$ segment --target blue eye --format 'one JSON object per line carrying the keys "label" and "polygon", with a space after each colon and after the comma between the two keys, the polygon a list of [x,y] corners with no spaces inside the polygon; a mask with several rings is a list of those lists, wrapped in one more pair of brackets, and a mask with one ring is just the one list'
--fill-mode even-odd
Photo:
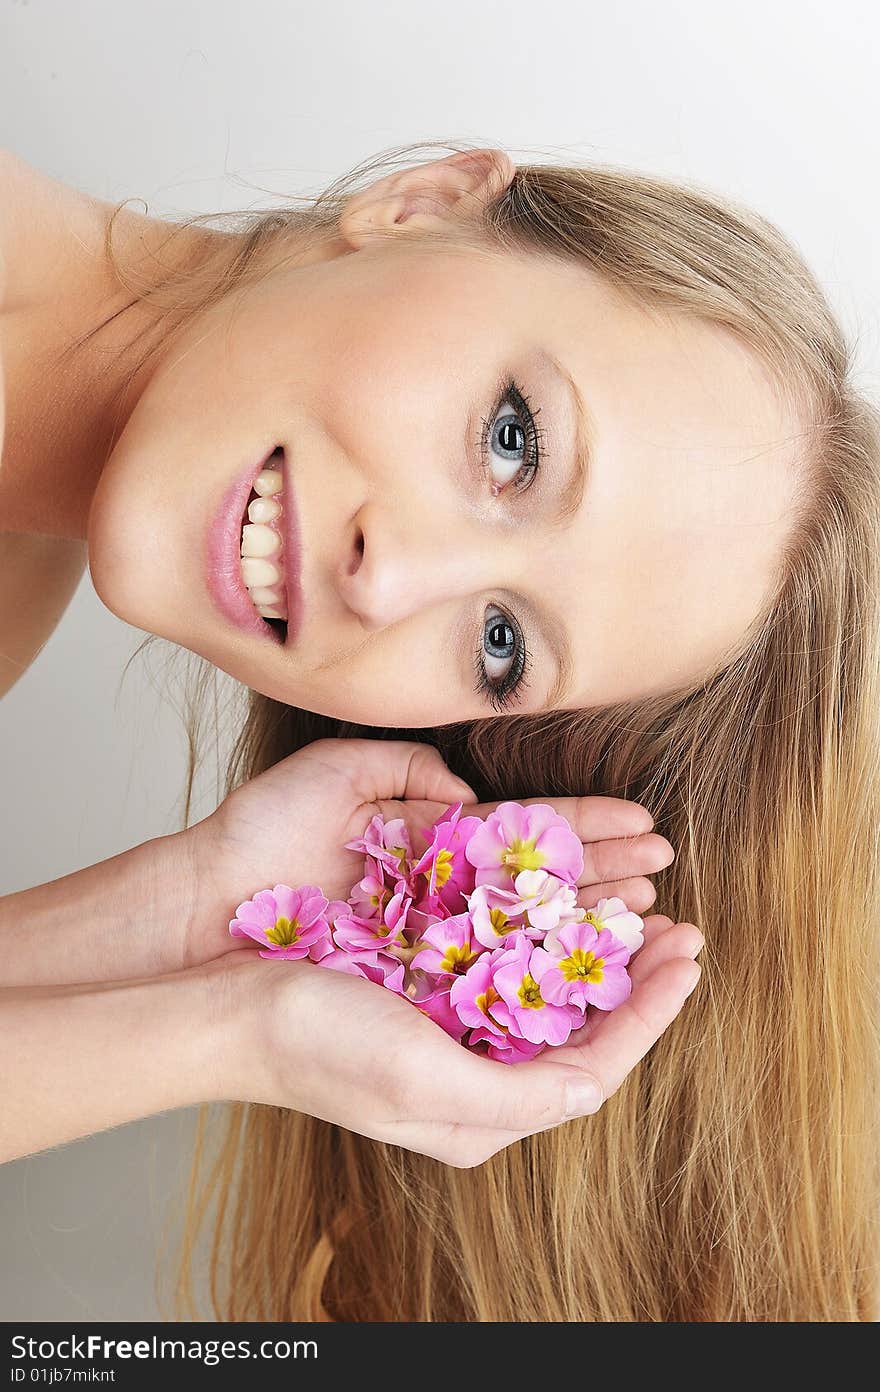
{"label": "blue eye", "polygon": [[[496,607],[490,605],[487,609],[483,627],[483,635],[475,653],[476,690],[486,695],[495,709],[501,711],[510,705],[513,699],[526,685],[524,678],[530,661],[523,636],[517,624]],[[500,678],[494,677],[487,668],[487,657],[490,663],[497,662],[507,666]]]}
{"label": "blue eye", "polygon": [[[535,419],[541,409],[533,410],[528,399],[512,379],[506,385],[491,419],[483,418],[483,429],[479,443],[484,465],[491,450],[490,472],[494,497],[513,479],[516,493],[525,491],[533,482],[541,461],[540,441],[544,434],[536,425]],[[502,407],[509,403],[516,407],[514,411],[502,412]],[[519,454],[521,450],[526,450],[525,459]],[[498,477],[499,465],[502,478]]]}
{"label": "blue eye", "polygon": [[[507,380],[498,399],[493,416],[483,420],[483,428],[479,444],[483,461],[491,480],[491,492],[496,498],[512,480],[515,493],[524,492],[533,482],[541,461],[540,440],[544,434],[536,426],[535,419],[539,411],[532,408],[528,398],[514,380]],[[501,711],[508,707],[526,686],[525,675],[529,665],[529,656],[521,629],[514,619],[494,606],[488,607],[475,655],[476,688],[496,710]],[[503,670],[494,674],[487,666],[487,658],[490,663],[500,663]],[[505,405],[514,405],[515,411],[501,411]]]}

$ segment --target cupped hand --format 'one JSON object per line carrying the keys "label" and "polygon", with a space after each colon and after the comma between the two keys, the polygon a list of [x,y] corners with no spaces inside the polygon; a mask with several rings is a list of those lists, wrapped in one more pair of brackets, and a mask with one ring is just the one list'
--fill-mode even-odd
{"label": "cupped hand", "polygon": [[[243,940],[229,936],[228,924],[240,902],[277,883],[318,885],[327,898],[345,900],[363,872],[363,853],[345,849],[344,842],[360,837],[374,814],[387,820],[403,817],[417,854],[428,844],[420,831],[434,822],[452,804],[463,800],[462,815],[487,817],[499,802],[477,803],[473,789],[452,773],[434,746],[414,741],[326,738],[312,742],[234,790],[209,817],[184,832],[191,868],[191,905],[186,924],[185,965],[194,965],[242,948]],[[584,844],[584,870],[578,880],[578,903],[589,909],[603,897],[620,896],[629,908],[640,915],[657,897],[648,875],[668,865],[675,856],[669,841],[651,831],[653,821],[648,810],[638,803],[608,796],[524,797],[523,805],[545,802],[567,819]]]}
{"label": "cupped hand", "polygon": [[238,1022],[226,1067],[231,1097],[299,1110],[368,1137],[424,1154],[461,1169],[479,1165],[515,1141],[599,1109],[677,1016],[700,974],[694,959],[704,941],[696,926],[653,914],[645,919],[645,943],[630,963],[633,991],[627,1001],[608,1014],[589,1006],[586,1021],[565,1046],[547,1049],[532,1060],[508,1066],[464,1048],[406,1000],[377,984],[309,962],[260,959],[257,948],[245,948],[225,967],[223,987]]}

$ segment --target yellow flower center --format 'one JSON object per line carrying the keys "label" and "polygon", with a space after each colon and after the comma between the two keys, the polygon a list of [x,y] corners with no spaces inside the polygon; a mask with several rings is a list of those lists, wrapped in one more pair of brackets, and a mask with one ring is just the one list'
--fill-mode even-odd
{"label": "yellow flower center", "polygon": [[441,962],[441,971],[457,974],[464,974],[476,959],[477,954],[467,945],[450,944],[447,947]]}
{"label": "yellow flower center", "polygon": [[297,942],[302,925],[297,918],[291,919],[285,916],[279,916],[276,920],[274,927],[267,929],[266,934],[267,939],[272,943],[279,946],[293,945]]}
{"label": "yellow flower center", "polygon": [[536,849],[536,840],[523,840],[516,838],[505,849],[502,855],[502,863],[509,868],[513,877],[522,870],[536,870],[543,866],[546,858],[544,854]]}
{"label": "yellow flower center", "polygon": [[487,988],[486,992],[478,994],[475,998],[475,1003],[482,1013],[488,1016],[490,1006],[500,999],[500,995],[490,983]]}
{"label": "yellow flower center", "polygon": [[546,1004],[541,995],[539,985],[528,972],[523,977],[518,993],[518,997],[522,1006],[526,1008],[537,1009],[543,1008]]}
{"label": "yellow flower center", "polygon": [[500,908],[494,907],[489,910],[489,916],[490,924],[494,932],[499,936],[505,936],[510,930],[509,923],[509,919],[505,912]]}
{"label": "yellow flower center", "polygon": [[593,953],[580,948],[575,948],[570,955],[560,961],[559,967],[567,981],[581,981],[597,984],[603,980],[604,972],[604,959],[600,957],[595,957]]}
{"label": "yellow flower center", "polygon": [[398,858],[401,870],[405,868],[405,863],[407,856],[405,848],[398,846],[394,847],[388,848],[391,854]]}
{"label": "yellow flower center", "polygon": [[453,854],[447,849],[441,849],[437,855],[435,865],[435,887],[439,889],[443,887],[449,880],[452,872],[453,860]]}

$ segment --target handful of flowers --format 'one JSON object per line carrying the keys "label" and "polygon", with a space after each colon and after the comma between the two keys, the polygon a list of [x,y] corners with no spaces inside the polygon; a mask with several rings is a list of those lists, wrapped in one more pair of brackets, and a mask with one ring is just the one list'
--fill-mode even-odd
{"label": "handful of flowers", "polygon": [[643,921],[618,898],[603,898],[589,911],[576,904],[577,880],[583,868],[583,845],[566,819],[545,804],[522,805],[508,800],[487,817],[461,816],[462,802],[449,807],[423,834],[429,844],[423,854],[415,855],[404,820],[373,816],[363,836],[344,845],[364,853],[364,874],[345,901],[327,899],[319,887],[278,884],[241,903],[229,925],[231,934],[260,942],[262,958],[309,959],[321,966],[362,976],[404,997],[462,1044],[508,1064],[526,1061],[550,1045],[562,1045],[583,1022],[588,1004],[609,1012],[624,1001],[632,989],[627,964],[643,942]]}

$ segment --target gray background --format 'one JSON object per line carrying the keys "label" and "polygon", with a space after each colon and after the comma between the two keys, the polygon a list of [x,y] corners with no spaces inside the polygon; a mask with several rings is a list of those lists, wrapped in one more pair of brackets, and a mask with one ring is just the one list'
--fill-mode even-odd
{"label": "gray background", "polygon": [[[880,262],[877,252],[878,17],[874,3],[634,1],[609,4],[460,0],[315,4],[224,0],[0,0],[0,143],[46,172],[103,199],[144,198],[151,215],[169,217],[281,202],[286,193],[313,194],[343,170],[390,145],[422,139],[463,140],[505,147],[513,157],[611,161],[700,180],[754,205],[796,240],[858,342],[861,384],[876,393]],[[186,749],[172,691],[163,687],[164,642],[120,674],[143,635],[104,610],[86,574],[59,629],[0,706],[0,895],[50,880],[179,827]],[[155,1319],[154,1275],[159,1243],[186,1171],[194,1110],[144,1120],[0,1167],[0,1320]],[[216,806],[216,769],[209,765],[197,784],[196,821]]]}

